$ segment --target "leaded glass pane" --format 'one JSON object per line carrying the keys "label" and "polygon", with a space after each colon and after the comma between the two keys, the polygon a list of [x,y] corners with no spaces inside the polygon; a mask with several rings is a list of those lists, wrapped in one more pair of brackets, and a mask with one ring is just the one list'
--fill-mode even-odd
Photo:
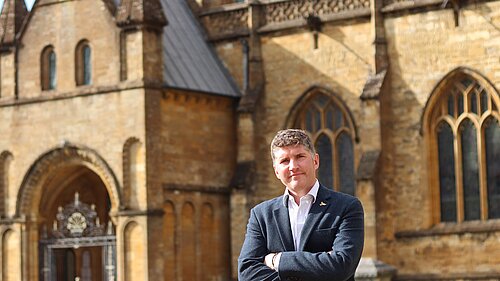
{"label": "leaded glass pane", "polygon": [[314,123],[315,127],[313,132],[316,132],[320,130],[322,126],[321,125],[321,115],[322,115],[320,111],[315,107],[313,107],[314,117]]}
{"label": "leaded glass pane", "polygon": [[314,132],[313,123],[313,114],[311,110],[309,108],[306,112],[305,117],[305,129],[310,132]]}
{"label": "leaded glass pane", "polygon": [[488,100],[489,98],[486,92],[483,90],[480,95],[481,103],[481,113],[483,113],[487,111],[488,107]]}
{"label": "leaded glass pane", "polygon": [[447,123],[443,122],[439,125],[437,134],[438,138],[439,178],[440,186],[440,197],[441,217],[441,221],[446,222],[453,222],[457,220],[456,188],[455,175],[455,170],[454,141],[453,133],[451,128]]}
{"label": "leaded glass pane", "polygon": [[338,158],[339,176],[340,185],[339,187],[340,191],[355,196],[355,181],[353,155],[353,145],[351,139],[347,133],[344,132],[338,137],[336,145]]}
{"label": "leaded glass pane", "polygon": [[460,92],[457,96],[458,107],[457,112],[458,113],[457,116],[459,116],[464,112],[463,99],[463,94],[461,93]]}
{"label": "leaded glass pane", "polygon": [[89,46],[85,46],[83,50],[83,54],[84,70],[84,83],[85,85],[89,85],[91,82],[91,50]]}
{"label": "leaded glass pane", "polygon": [[54,52],[52,50],[49,54],[49,89],[55,89],[56,87],[56,56]]}
{"label": "leaded glass pane", "polygon": [[326,114],[326,127],[331,130],[334,131],[334,107],[331,105],[327,107]]}
{"label": "leaded glass pane", "polygon": [[461,84],[465,87],[463,88],[466,88],[472,84],[473,82],[472,80],[468,78],[465,78],[461,80]]}
{"label": "leaded glass pane", "polygon": [[477,96],[475,92],[473,92],[470,94],[470,98],[469,109],[470,111],[477,114],[478,113],[477,102]]}
{"label": "leaded glass pane", "polygon": [[461,142],[463,178],[462,178],[464,198],[464,220],[476,220],[480,219],[480,207],[479,184],[479,168],[478,163],[477,140],[476,128],[470,120],[465,120],[460,131]]}
{"label": "leaded glass pane", "polygon": [[327,135],[321,134],[318,138],[316,142],[316,149],[319,155],[320,163],[318,171],[318,176],[320,183],[329,188],[333,188],[334,179],[333,170],[333,154],[332,145],[331,141]]}
{"label": "leaded glass pane", "polygon": [[328,103],[329,99],[327,96],[323,95],[317,95],[314,100],[317,105],[321,108],[323,108]]}
{"label": "leaded glass pane", "polygon": [[487,178],[488,207],[488,219],[500,218],[500,127],[498,121],[489,120],[485,128],[486,162]]}
{"label": "leaded glass pane", "polygon": [[335,131],[343,126],[343,114],[341,110],[337,107],[335,107]]}
{"label": "leaded glass pane", "polygon": [[454,117],[455,108],[454,105],[454,94],[453,96],[452,94],[448,96],[448,114],[452,117]]}

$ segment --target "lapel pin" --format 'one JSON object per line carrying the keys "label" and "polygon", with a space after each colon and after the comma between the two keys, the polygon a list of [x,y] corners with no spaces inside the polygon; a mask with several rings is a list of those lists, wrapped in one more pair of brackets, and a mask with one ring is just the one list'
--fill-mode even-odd
{"label": "lapel pin", "polygon": [[321,206],[325,206],[328,205],[324,202],[320,202],[319,206],[320,205]]}

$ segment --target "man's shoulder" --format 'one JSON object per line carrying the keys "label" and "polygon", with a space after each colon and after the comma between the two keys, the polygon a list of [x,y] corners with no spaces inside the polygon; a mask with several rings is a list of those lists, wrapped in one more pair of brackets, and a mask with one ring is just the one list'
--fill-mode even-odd
{"label": "man's shoulder", "polygon": [[355,202],[359,202],[359,199],[356,197],[352,195],[336,191],[333,190],[324,186],[320,186],[320,190],[323,190],[321,191],[326,193],[326,194],[334,199],[334,201],[341,202],[348,204]]}
{"label": "man's shoulder", "polygon": [[253,210],[257,212],[265,210],[274,209],[283,205],[283,195],[276,197],[262,202],[253,207]]}

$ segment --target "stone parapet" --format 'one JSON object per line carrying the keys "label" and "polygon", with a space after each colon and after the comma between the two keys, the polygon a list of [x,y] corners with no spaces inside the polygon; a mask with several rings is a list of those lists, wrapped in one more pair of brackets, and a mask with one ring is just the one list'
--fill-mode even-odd
{"label": "stone parapet", "polygon": [[[370,14],[370,0],[343,0],[339,1],[329,0],[308,1],[304,0],[298,1],[262,1],[250,5],[258,5],[262,7],[262,22],[257,32],[269,32],[298,27],[302,27],[307,25],[307,18],[310,16],[317,16],[323,22],[369,16]],[[207,10],[199,14],[199,16],[207,31],[210,40],[217,40],[228,39],[248,35],[251,26],[248,20],[250,16],[249,8],[249,4],[234,4]]]}
{"label": "stone parapet", "polygon": [[204,12],[200,14],[201,21],[205,26],[209,36],[213,40],[243,36],[244,36],[249,34],[248,21],[249,13],[247,4],[241,4],[237,5],[232,5],[229,7],[221,7]]}

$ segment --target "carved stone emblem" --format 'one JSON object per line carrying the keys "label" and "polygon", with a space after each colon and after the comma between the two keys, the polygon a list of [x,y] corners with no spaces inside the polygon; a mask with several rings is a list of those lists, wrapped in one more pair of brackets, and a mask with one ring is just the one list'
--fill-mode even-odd
{"label": "carved stone emblem", "polygon": [[67,226],[66,226],[72,235],[76,235],[80,236],[87,227],[86,218],[79,212],[75,212],[71,214],[71,215],[68,219]]}

